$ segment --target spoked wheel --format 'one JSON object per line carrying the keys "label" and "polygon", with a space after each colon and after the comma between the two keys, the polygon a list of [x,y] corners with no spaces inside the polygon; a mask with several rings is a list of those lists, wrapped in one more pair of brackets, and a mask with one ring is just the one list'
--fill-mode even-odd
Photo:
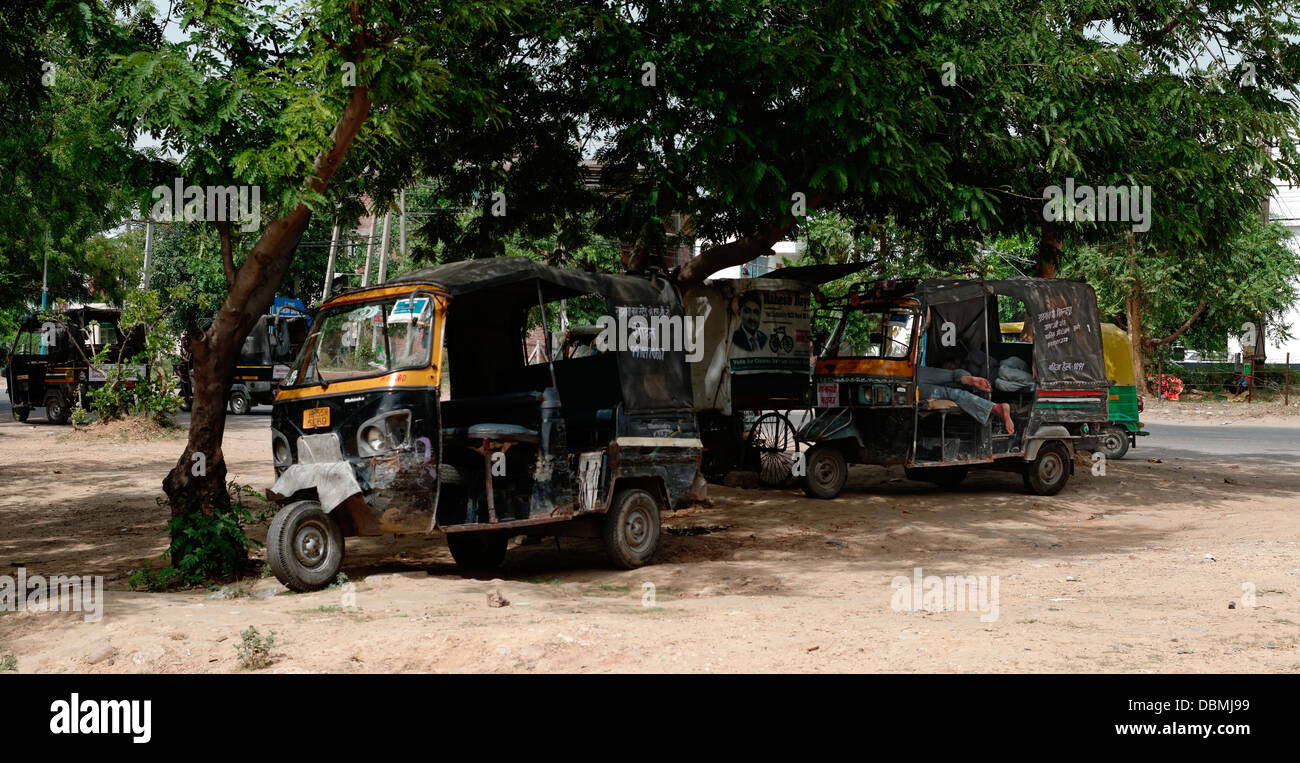
{"label": "spoked wheel", "polygon": [[344,554],[344,539],[336,519],[322,510],[320,504],[314,501],[300,501],[288,505],[279,511],[272,521],[268,532],[266,546],[268,563],[278,580],[292,590],[302,592],[322,589],[334,581],[341,567]]}
{"label": "spoked wheel", "polygon": [[790,480],[800,448],[793,425],[786,416],[778,412],[772,411],[761,415],[751,428],[747,440],[747,445],[757,457],[758,475],[760,483],[768,487],[780,487]]}
{"label": "spoked wheel", "polygon": [[1035,494],[1048,496],[1057,494],[1062,490],[1069,478],[1070,461],[1068,449],[1061,442],[1053,441],[1042,445],[1034,462],[1028,465],[1025,474],[1025,485]]}
{"label": "spoked wheel", "polygon": [[642,566],[650,560],[658,546],[660,535],[660,502],[651,493],[638,488],[619,490],[604,518],[602,536],[608,556],[616,565],[625,569],[631,569]]}
{"label": "spoked wheel", "polygon": [[1107,426],[1103,431],[1100,438],[1100,451],[1109,459],[1121,459],[1128,452],[1130,445],[1128,432],[1120,426]]}
{"label": "spoked wheel", "polygon": [[803,489],[808,496],[823,499],[835,498],[842,490],[847,478],[847,462],[842,452],[835,446],[819,443],[808,450],[806,460],[806,473],[803,479]]}

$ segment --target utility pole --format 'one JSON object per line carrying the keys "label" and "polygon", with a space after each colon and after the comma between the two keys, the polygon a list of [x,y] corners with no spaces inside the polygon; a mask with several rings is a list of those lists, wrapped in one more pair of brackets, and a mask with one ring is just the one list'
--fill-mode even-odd
{"label": "utility pole", "polygon": [[48,307],[48,255],[50,246],[51,236],[50,232],[47,228],[46,235],[46,250],[44,254],[42,293],[41,308],[43,312]]}
{"label": "utility pole", "polygon": [[340,225],[337,219],[333,227],[326,272],[322,296],[323,303],[330,295],[335,268],[337,247],[340,231]]}
{"label": "utility pole", "polygon": [[372,253],[374,242],[375,227],[377,219],[372,212],[371,225],[369,229],[365,261],[361,286],[365,287],[369,285],[369,279]]}
{"label": "utility pole", "polygon": [[399,256],[405,258],[407,251],[407,231],[406,224],[407,218],[406,214],[405,193],[405,188],[400,192],[399,201],[399,209],[400,213],[399,224]]}
{"label": "utility pole", "polygon": [[150,285],[151,275],[152,243],[153,236],[152,227],[152,217],[146,218],[144,253],[144,257],[140,285],[141,290],[148,289]]}
{"label": "utility pole", "polygon": [[390,231],[392,216],[391,211],[385,213],[379,259],[377,285],[386,282],[387,270],[388,253],[390,241]]}

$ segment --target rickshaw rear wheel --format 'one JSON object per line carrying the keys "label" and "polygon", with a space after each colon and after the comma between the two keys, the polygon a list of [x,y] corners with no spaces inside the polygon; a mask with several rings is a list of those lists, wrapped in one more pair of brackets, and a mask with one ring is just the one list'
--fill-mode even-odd
{"label": "rickshaw rear wheel", "polygon": [[624,569],[634,569],[647,563],[656,551],[661,533],[660,502],[655,496],[643,489],[631,488],[621,490],[615,495],[612,505],[605,515],[602,528],[602,538],[607,553],[613,563]]}
{"label": "rickshaw rear wheel", "polygon": [[942,466],[940,467],[905,467],[905,474],[908,479],[912,480],[932,483],[941,488],[948,489],[955,488],[961,484],[969,474],[969,468],[964,466]]}
{"label": "rickshaw rear wheel", "polygon": [[250,402],[247,394],[238,389],[231,392],[229,403],[230,412],[235,415],[243,415],[248,413],[250,409]]}
{"label": "rickshaw rear wheel", "polygon": [[506,553],[509,538],[506,534],[495,532],[474,532],[470,533],[447,533],[446,538],[448,548],[458,567],[467,572],[496,570],[502,563]]}
{"label": "rickshaw rear wheel", "polygon": [[293,591],[304,592],[322,589],[334,582],[342,565],[345,550],[343,534],[335,518],[324,511],[317,501],[299,501],[283,507],[273,518],[268,531],[266,545],[268,562],[277,579]]}
{"label": "rickshaw rear wheel", "polygon": [[803,490],[810,497],[822,499],[831,499],[836,497],[842,490],[847,478],[847,462],[842,452],[832,445],[820,444],[814,446],[807,451],[805,466],[806,470],[803,480]]}
{"label": "rickshaw rear wheel", "polygon": [[60,424],[64,424],[68,422],[70,417],[70,412],[60,392],[51,392],[44,401],[48,419],[51,423]]}
{"label": "rickshaw rear wheel", "polygon": [[1061,491],[1069,479],[1070,460],[1068,450],[1062,443],[1054,441],[1045,443],[1040,448],[1036,458],[1027,468],[1025,475],[1025,483],[1034,494],[1047,496],[1055,495]]}
{"label": "rickshaw rear wheel", "polygon": [[1130,445],[1129,434],[1124,428],[1112,425],[1104,428],[1100,437],[1099,446],[1100,451],[1109,459],[1121,459],[1128,452]]}

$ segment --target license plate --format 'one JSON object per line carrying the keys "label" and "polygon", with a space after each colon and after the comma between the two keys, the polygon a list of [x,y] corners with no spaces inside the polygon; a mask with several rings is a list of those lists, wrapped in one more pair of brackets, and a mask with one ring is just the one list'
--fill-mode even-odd
{"label": "license plate", "polygon": [[312,409],[307,409],[303,411],[303,429],[326,427],[330,425],[330,409],[327,407],[320,407]]}

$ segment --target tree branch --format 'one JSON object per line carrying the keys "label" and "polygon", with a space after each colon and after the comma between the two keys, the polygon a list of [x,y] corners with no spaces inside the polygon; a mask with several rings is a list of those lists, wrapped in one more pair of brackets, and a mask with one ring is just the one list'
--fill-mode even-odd
{"label": "tree branch", "polygon": [[1143,349],[1151,349],[1174,341],[1189,329],[1192,324],[1197,320],[1206,309],[1208,302],[1207,296],[1203,295],[1200,299],[1198,306],[1191,316],[1174,332],[1168,336],[1160,339],[1143,339],[1142,343]]}

